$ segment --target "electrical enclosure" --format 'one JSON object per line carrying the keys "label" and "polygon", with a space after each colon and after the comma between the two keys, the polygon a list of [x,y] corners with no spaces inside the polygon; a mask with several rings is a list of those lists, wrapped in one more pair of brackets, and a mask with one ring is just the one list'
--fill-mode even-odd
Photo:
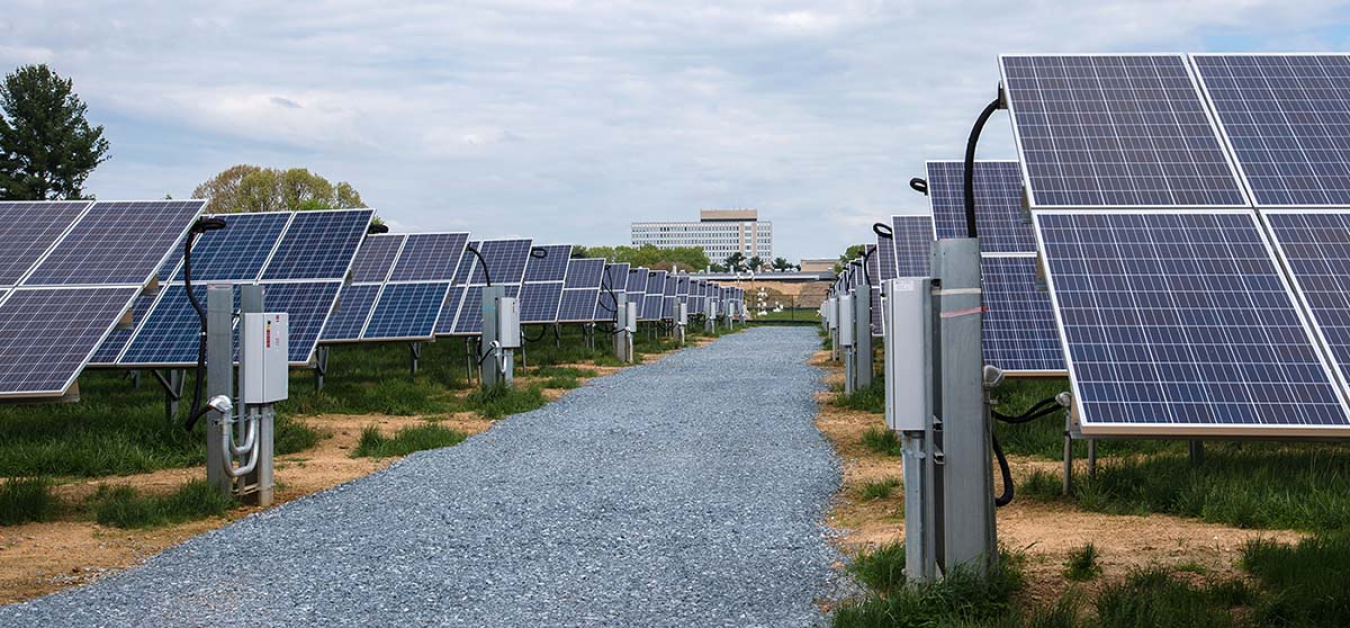
{"label": "electrical enclosure", "polygon": [[677,324],[684,326],[686,326],[688,321],[688,306],[684,303],[678,303],[677,320]]}
{"label": "electrical enclosure", "polygon": [[839,333],[840,344],[845,347],[850,347],[854,345],[854,341],[855,329],[853,308],[854,300],[854,294],[841,294],[838,300],[838,319],[837,326]]}
{"label": "electrical enclosure", "polygon": [[883,310],[885,318],[885,366],[886,422],[890,429],[900,431],[924,431],[928,415],[928,378],[927,361],[930,353],[928,316],[930,298],[926,279],[891,279],[887,283],[887,298]]}
{"label": "electrical enclosure", "polygon": [[514,297],[503,296],[498,298],[497,314],[498,318],[498,339],[502,348],[509,349],[521,348],[521,333],[520,316],[518,299]]}
{"label": "electrical enclosure", "polygon": [[269,404],[286,399],[288,395],[289,372],[288,355],[288,313],[243,313],[241,322],[240,369],[240,396],[243,404]]}

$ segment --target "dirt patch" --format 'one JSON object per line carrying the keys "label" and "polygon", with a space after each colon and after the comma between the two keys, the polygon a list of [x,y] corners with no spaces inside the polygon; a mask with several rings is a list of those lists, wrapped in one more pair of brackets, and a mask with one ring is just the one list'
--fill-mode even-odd
{"label": "dirt patch", "polygon": [[[1164,515],[1132,516],[1085,512],[1068,503],[1045,503],[1020,498],[997,512],[998,539],[1005,548],[1022,551],[1027,556],[1028,597],[1040,604],[1055,600],[1069,585],[1061,573],[1070,552],[1090,541],[1098,548],[1104,575],[1087,587],[1088,591],[1123,578],[1130,569],[1152,564],[1185,565],[1217,574],[1237,573],[1233,565],[1246,541],[1260,537],[1286,542],[1296,541],[1304,535],[1291,531],[1247,530]],[[843,461],[843,486],[828,517],[829,524],[841,532],[835,539],[844,553],[851,554],[883,544],[904,541],[903,488],[898,485],[886,499],[862,500],[864,484],[903,476],[901,459],[871,452],[860,443],[865,430],[885,425],[882,415],[839,408],[828,404],[837,393],[825,392],[816,396],[821,404],[815,425],[831,442]],[[1060,472],[1061,463],[1013,456],[1009,459],[1015,479],[1038,469]],[[829,360],[829,351],[819,351],[810,362],[826,369],[826,383],[842,383],[842,367]]]}

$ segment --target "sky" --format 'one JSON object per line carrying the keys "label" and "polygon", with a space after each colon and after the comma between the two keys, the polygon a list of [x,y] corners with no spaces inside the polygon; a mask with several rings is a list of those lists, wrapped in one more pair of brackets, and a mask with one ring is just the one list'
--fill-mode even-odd
{"label": "sky", "polygon": [[[700,208],[755,208],[774,225],[776,257],[836,257],[851,243],[871,240],[869,225],[892,214],[926,211],[926,199],[907,187],[928,160],[960,158],[973,120],[996,93],[1000,53],[1071,52],[1313,51],[1347,49],[1350,11],[1344,3],[1241,0],[1054,2],[606,2],[515,0],[451,2],[41,2],[9,0],[0,18],[0,70],[40,62],[69,78],[111,143],[111,158],[88,179],[87,191],[103,199],[187,197],[198,184],[235,163],[308,168],[328,178],[349,181],[397,232],[468,230],[476,237],[527,236],[540,243],[627,244],[631,221],[695,220]],[[980,143],[980,158],[1016,158],[1006,112],[992,118]]]}

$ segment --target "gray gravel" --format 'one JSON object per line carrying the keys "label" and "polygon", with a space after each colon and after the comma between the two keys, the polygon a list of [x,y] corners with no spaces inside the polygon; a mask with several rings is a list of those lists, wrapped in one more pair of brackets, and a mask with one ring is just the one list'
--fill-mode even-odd
{"label": "gray gravel", "polygon": [[804,363],[819,344],[814,328],[757,328],[596,380],[543,409],[504,420],[492,430],[451,448],[416,454],[382,472],[291,503],[195,538],[135,568],[88,586],[0,610],[0,626],[224,626],[246,617],[263,626],[805,626],[820,623],[813,599],[830,594],[837,556],[827,542],[824,513],[840,481],[838,461],[812,422],[821,373]]}

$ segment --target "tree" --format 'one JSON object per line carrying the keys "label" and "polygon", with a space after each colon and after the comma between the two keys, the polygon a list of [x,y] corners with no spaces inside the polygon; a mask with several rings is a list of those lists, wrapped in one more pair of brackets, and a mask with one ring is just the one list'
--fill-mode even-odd
{"label": "tree", "polygon": [[853,260],[862,257],[866,250],[866,244],[855,244],[847,248],[845,253],[839,257],[839,261],[835,264],[834,269],[836,274],[842,272],[845,267]]}
{"label": "tree", "polygon": [[764,266],[763,260],[758,256],[754,256],[748,261],[747,266],[749,270],[757,272]]}
{"label": "tree", "polygon": [[793,265],[784,258],[778,257],[772,261],[772,268],[777,271],[784,272],[792,269]]}
{"label": "tree", "polygon": [[591,257],[591,251],[587,247],[579,245],[573,245],[571,251],[570,257],[573,259],[582,259]]}
{"label": "tree", "polygon": [[366,207],[359,193],[347,182],[331,183],[325,178],[301,167],[284,170],[241,164],[227,169],[198,186],[191,197],[210,199],[205,211],[209,213],[246,213],[253,212],[356,208]]}
{"label": "tree", "polygon": [[103,136],[103,126],[91,126],[85,118],[87,107],[73,91],[73,82],[56,74],[45,65],[23,66],[6,76],[0,90],[0,198],[11,200],[51,200],[83,197],[83,184],[96,167],[108,158],[109,143]]}
{"label": "tree", "polygon": [[700,247],[679,247],[664,249],[648,244],[640,247],[623,246],[611,247],[582,247],[588,257],[605,259],[614,263],[628,263],[635,267],[645,267],[651,269],[669,270],[672,266],[684,272],[700,271],[708,267],[709,261],[707,256]]}
{"label": "tree", "polygon": [[744,254],[738,251],[724,259],[724,264],[731,272],[739,272],[744,270],[745,258]]}
{"label": "tree", "polygon": [[723,273],[727,272],[727,267],[721,264],[714,263],[709,266],[709,271],[716,273]]}

